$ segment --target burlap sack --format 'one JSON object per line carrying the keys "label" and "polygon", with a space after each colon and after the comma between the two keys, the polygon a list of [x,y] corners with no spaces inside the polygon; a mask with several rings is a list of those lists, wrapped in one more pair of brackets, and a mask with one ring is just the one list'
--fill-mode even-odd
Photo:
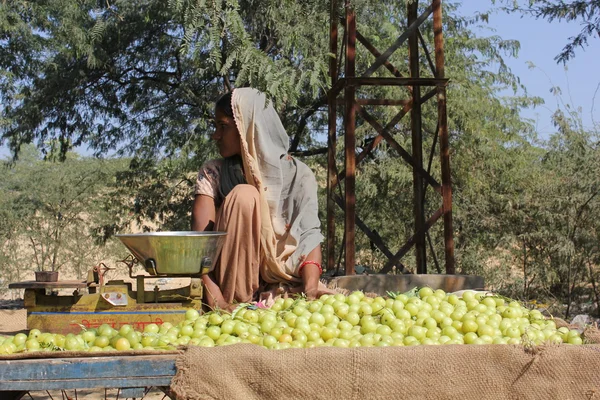
{"label": "burlap sack", "polygon": [[342,349],[329,347],[306,349],[269,350],[253,345],[239,344],[229,346],[210,348],[189,347],[177,360],[177,373],[172,382],[171,388],[178,400],[205,399],[262,399],[461,399],[600,399],[600,345],[565,345],[543,346],[532,349],[511,345],[455,345]]}

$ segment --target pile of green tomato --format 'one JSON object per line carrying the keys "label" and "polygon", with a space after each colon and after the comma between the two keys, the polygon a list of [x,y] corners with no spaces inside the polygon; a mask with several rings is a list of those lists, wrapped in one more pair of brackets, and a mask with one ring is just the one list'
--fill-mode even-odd
{"label": "pile of green tomato", "polygon": [[29,351],[47,351],[66,350],[98,352],[102,351],[155,350],[172,350],[181,345],[192,345],[208,347],[242,343],[252,343],[269,349],[306,348],[325,346],[348,347],[437,345],[442,344],[514,344],[537,345],[547,342],[555,343],[582,344],[580,331],[564,327],[558,328],[552,319],[546,319],[539,310],[529,310],[516,301],[471,291],[463,292],[462,297],[423,286],[412,295],[400,294],[389,297],[369,297],[358,291],[348,294],[324,295],[316,300],[309,301],[303,298],[280,298],[269,308],[258,308],[252,305],[241,305],[232,313],[213,311],[201,315],[197,310],[187,309],[184,321],[176,325],[166,322],[160,325],[152,324],[146,325],[142,333],[124,324],[117,330],[107,324],[75,334],[64,335],[45,333],[33,328],[28,335],[21,333],[0,339],[0,355]]}

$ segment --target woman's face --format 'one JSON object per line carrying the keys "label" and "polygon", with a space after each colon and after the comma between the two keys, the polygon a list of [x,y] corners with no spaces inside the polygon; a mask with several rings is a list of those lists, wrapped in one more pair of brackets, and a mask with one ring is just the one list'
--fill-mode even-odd
{"label": "woman's face", "polygon": [[227,116],[222,110],[217,109],[215,113],[215,131],[211,138],[216,141],[221,156],[225,158],[241,154],[240,134],[239,133],[234,118]]}

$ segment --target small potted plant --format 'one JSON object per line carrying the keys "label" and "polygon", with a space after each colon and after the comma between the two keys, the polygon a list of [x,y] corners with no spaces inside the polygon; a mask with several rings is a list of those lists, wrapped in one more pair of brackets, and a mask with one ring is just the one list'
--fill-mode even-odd
{"label": "small potted plant", "polygon": [[[40,282],[58,282],[58,272],[62,265],[60,254],[61,245],[63,241],[61,239],[61,229],[50,226],[50,231],[48,232],[41,228],[31,232],[31,236],[29,237],[30,245],[29,245],[32,250],[33,261],[37,267],[35,270],[35,281]],[[59,212],[58,217],[59,222],[63,217]],[[38,225],[45,225],[42,223],[38,221]]]}
{"label": "small potted plant", "polygon": [[35,271],[35,280],[38,282],[56,282],[58,279],[58,271],[53,270],[49,271],[41,270],[43,271]]}

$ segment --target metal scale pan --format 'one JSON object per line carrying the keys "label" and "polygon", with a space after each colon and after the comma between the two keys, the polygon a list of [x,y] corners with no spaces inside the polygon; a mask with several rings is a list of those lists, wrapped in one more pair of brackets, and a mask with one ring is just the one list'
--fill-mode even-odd
{"label": "metal scale pan", "polygon": [[192,275],[210,272],[214,267],[214,262],[220,253],[227,232],[172,231],[174,232],[156,232],[133,234],[123,234],[115,235],[145,267],[146,271],[152,275]]}

